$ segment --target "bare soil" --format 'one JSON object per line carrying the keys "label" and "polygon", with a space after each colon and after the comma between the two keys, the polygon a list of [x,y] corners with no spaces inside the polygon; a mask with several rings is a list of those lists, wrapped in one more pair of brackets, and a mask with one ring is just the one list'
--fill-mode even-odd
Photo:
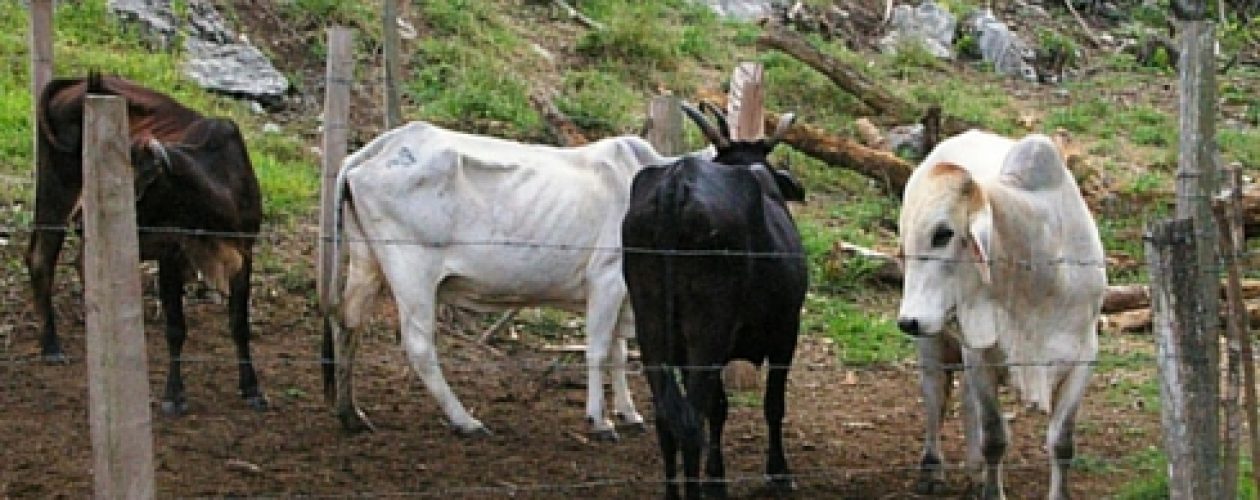
{"label": "bare soil", "polygon": [[[562,324],[549,340],[530,332],[492,342],[499,355],[456,332],[446,332],[439,342],[446,373],[456,393],[496,434],[482,439],[459,438],[449,432],[435,403],[404,363],[387,307],[364,343],[358,377],[361,403],[379,429],[374,433],[346,435],[322,400],[318,358],[319,324],[310,297],[311,282],[293,278],[314,238],[272,238],[261,243],[260,260],[272,262],[256,274],[253,304],[254,351],[273,409],[259,414],[236,397],[236,373],[223,304],[202,298],[189,300],[190,338],[185,351],[190,410],[183,418],[162,417],[157,406],[168,360],[155,296],[144,297],[159,497],[240,496],[438,496],[452,498],[647,498],[659,496],[661,468],[651,423],[652,404],[642,377],[634,373],[631,386],[650,427],[645,434],[625,435],[619,443],[590,442],[583,433],[584,375],[578,357],[541,351],[540,343],[581,342]],[[828,342],[806,337],[790,380],[786,442],[799,488],[794,498],[912,498],[922,425],[916,374],[906,366],[840,367]],[[72,361],[67,365],[47,365],[37,359],[37,327],[28,305],[17,243],[5,246],[0,328],[0,498],[88,497],[91,491],[91,458],[80,287],[67,266],[60,270],[59,323]],[[1131,374],[1101,367],[1078,425],[1078,454],[1084,464],[1074,476],[1073,493],[1079,498],[1101,498],[1145,472],[1124,459],[1159,442],[1158,414],[1105,388],[1123,378],[1155,376],[1153,366]],[[758,397],[736,396],[725,433],[727,468],[735,498],[761,498],[765,437]],[[1012,444],[1007,455],[1007,488],[1011,499],[1044,497],[1049,468],[1042,447],[1045,417],[1011,407]],[[945,445],[951,464],[961,459],[962,438],[956,415],[947,422]],[[1146,339],[1108,338],[1109,349],[1150,349]],[[956,497],[967,485],[960,472],[951,473],[946,497]]]}

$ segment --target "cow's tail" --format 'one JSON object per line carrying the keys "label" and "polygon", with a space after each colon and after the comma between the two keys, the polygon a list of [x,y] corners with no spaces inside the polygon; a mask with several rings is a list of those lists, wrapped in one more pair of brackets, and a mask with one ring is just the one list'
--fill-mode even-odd
{"label": "cow's tail", "polygon": [[[673,361],[684,355],[686,347],[678,344],[681,334],[681,323],[677,311],[677,301],[675,261],[679,244],[678,231],[681,211],[687,196],[685,184],[678,182],[664,182],[658,193],[658,209],[661,223],[658,227],[658,249],[663,250],[661,255],[663,274],[663,322],[666,352],[662,359],[662,391],[657,412],[661,412],[672,434],[681,442],[683,451],[693,446],[699,448],[702,430],[698,413],[687,401],[683,385],[687,371],[695,367],[679,366]],[[683,376],[684,380],[679,380],[679,375]]]}
{"label": "cow's tail", "polygon": [[[332,229],[329,261],[332,267],[324,298],[327,302],[322,305],[323,333],[321,347],[321,362],[323,381],[326,400],[330,402],[335,401],[336,387],[335,369],[336,365],[336,355],[334,330],[343,328],[340,306],[342,299],[341,281],[342,271],[341,249],[345,231],[343,221],[345,206],[348,202],[348,172],[371,155],[365,155],[366,147],[344,159],[335,181],[331,214],[332,220]],[[372,143],[379,144],[379,140]]]}

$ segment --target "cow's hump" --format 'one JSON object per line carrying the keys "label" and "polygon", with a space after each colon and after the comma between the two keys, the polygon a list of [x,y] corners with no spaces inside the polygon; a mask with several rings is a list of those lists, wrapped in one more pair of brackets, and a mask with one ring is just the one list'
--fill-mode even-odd
{"label": "cow's hump", "polygon": [[1004,159],[1001,170],[1002,182],[1010,186],[1030,191],[1055,189],[1063,183],[1067,173],[1063,159],[1056,146],[1047,136],[1039,134],[1031,134],[1015,143]]}

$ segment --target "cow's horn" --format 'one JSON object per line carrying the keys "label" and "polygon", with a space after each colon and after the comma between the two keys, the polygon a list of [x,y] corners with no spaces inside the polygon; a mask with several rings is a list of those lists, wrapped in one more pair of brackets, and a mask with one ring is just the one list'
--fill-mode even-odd
{"label": "cow's horn", "polygon": [[696,108],[686,103],[682,103],[681,106],[683,110],[699,127],[708,140],[716,147],[720,150],[728,148],[730,144],[729,139],[721,135],[713,127]]}
{"label": "cow's horn", "polygon": [[150,148],[159,158],[161,160],[162,170],[167,172],[171,167],[171,161],[168,153],[164,145],[160,141],[155,138],[150,138],[149,143]]}
{"label": "cow's horn", "polygon": [[768,142],[771,148],[778,144],[787,133],[795,119],[794,113],[786,113],[780,117],[780,119],[773,133]]}
{"label": "cow's horn", "polygon": [[729,125],[724,112],[712,102],[706,100],[701,102],[702,110],[706,111],[713,115],[717,123],[718,130],[723,136],[729,140],[731,136]]}

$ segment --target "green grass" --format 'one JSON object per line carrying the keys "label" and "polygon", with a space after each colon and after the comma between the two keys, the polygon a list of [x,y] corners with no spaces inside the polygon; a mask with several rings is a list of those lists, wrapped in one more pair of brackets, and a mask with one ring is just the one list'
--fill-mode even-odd
{"label": "green grass", "polygon": [[[83,75],[93,69],[130,78],[156,89],[205,114],[230,117],[240,124],[262,187],[266,214],[274,223],[311,212],[318,195],[318,162],[302,141],[291,136],[267,136],[262,133],[262,119],[252,114],[246,103],[211,95],[184,78],[180,69],[180,54],[149,50],[133,28],[115,21],[107,11],[104,0],[87,0],[73,3],[59,3],[55,13],[55,76]],[[33,163],[30,115],[29,72],[26,53],[26,11],[22,9],[0,9],[0,53],[13,55],[3,59],[8,67],[0,76],[0,161],[0,174],[26,177]],[[30,184],[13,187],[10,183],[0,183],[0,201],[26,200],[30,198]]]}

